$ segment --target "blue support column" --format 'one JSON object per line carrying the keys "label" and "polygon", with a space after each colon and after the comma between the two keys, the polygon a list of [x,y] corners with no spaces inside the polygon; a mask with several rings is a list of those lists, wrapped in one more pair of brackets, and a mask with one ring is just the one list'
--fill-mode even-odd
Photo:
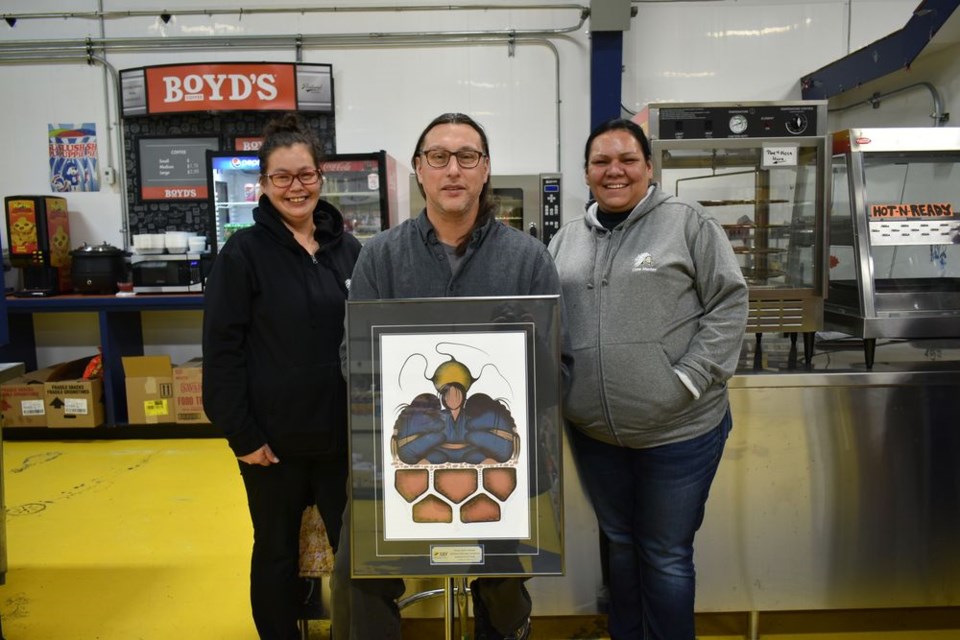
{"label": "blue support column", "polygon": [[621,115],[621,98],[623,39],[623,31],[593,31],[591,35],[591,130],[603,122]]}

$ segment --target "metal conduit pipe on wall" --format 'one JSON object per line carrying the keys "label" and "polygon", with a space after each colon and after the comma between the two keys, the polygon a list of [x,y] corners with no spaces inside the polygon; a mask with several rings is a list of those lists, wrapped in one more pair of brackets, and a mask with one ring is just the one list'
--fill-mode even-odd
{"label": "metal conduit pipe on wall", "polygon": [[[576,10],[580,13],[576,24],[562,28],[505,31],[379,32],[343,34],[196,37],[104,38],[103,21],[109,19],[157,15],[156,11],[64,13],[0,14],[12,26],[20,19],[74,18],[99,20],[101,37],[97,39],[0,42],[0,64],[39,64],[65,62],[81,62],[87,64],[101,64],[113,81],[114,109],[118,119],[108,127],[107,144],[107,158],[111,157],[113,147],[110,129],[115,127],[119,139],[116,148],[123,149],[122,129],[119,125],[121,109],[119,72],[108,63],[105,55],[110,52],[190,50],[197,51],[227,48],[235,49],[294,48],[296,61],[302,61],[302,48],[363,48],[431,46],[473,46],[507,43],[511,57],[517,44],[540,44],[550,49],[554,57],[556,128],[556,171],[561,169],[560,80],[559,51],[549,38],[561,38],[582,28],[589,14],[589,9],[579,5],[493,5],[432,7],[419,5],[405,7],[289,8],[222,10],[191,9],[174,13],[196,15],[261,13],[380,12],[450,10]],[[121,179],[119,184],[121,200],[122,235],[126,244],[128,235],[128,213],[125,181]],[[107,121],[110,125],[110,85],[105,81],[104,94]],[[123,176],[126,171],[124,157],[118,154],[116,175]]]}
{"label": "metal conduit pipe on wall", "polygon": [[102,3],[98,3],[100,9],[95,12],[70,12],[0,13],[0,17],[8,21],[23,19],[94,19],[101,20],[140,17],[183,15],[239,15],[298,13],[364,13],[450,11],[483,11],[578,10],[584,18],[589,14],[589,8],[578,4],[527,4],[517,3],[473,5],[390,5],[307,7],[260,7],[229,9],[218,9],[201,8],[169,10],[102,11]]}
{"label": "metal conduit pipe on wall", "polygon": [[879,92],[872,94],[869,98],[843,107],[833,108],[827,110],[831,113],[842,112],[857,107],[869,104],[874,108],[879,108],[881,99],[899,93],[909,90],[919,88],[926,88],[931,94],[934,110],[930,116],[934,121],[933,127],[939,127],[944,125],[949,119],[949,114],[944,113],[942,97],[937,89],[932,83],[924,81],[912,84],[885,92]]}

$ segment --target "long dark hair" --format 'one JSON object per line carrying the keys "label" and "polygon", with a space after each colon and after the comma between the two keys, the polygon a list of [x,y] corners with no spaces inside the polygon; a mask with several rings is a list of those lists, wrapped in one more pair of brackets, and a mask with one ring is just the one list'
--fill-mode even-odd
{"label": "long dark hair", "polygon": [[319,139],[313,131],[298,114],[290,112],[277,117],[266,124],[263,131],[263,142],[258,152],[260,167],[261,177],[266,175],[269,156],[279,148],[289,147],[298,144],[306,145],[318,170],[323,156],[323,152]]}
{"label": "long dark hair", "polygon": [[[416,166],[417,159],[420,155],[426,135],[436,126],[448,124],[469,126],[477,132],[481,140],[482,151],[489,159],[489,144],[484,130],[477,122],[467,115],[462,113],[445,113],[437,117],[428,124],[419,137],[413,154],[411,158],[411,166]],[[464,236],[459,239],[455,254],[462,257],[474,231],[482,226],[495,216],[499,208],[499,204],[490,191],[490,183],[489,178],[482,188],[479,197],[479,208],[477,217],[473,225]],[[418,188],[422,196],[426,198],[425,190],[418,180]]]}
{"label": "long dark hair", "polygon": [[649,140],[641,127],[633,121],[620,118],[615,118],[602,123],[593,130],[587,140],[584,151],[584,168],[587,169],[589,165],[589,156],[592,143],[596,137],[612,130],[625,130],[636,138],[642,150],[644,157],[647,162],[651,162],[651,149]]}

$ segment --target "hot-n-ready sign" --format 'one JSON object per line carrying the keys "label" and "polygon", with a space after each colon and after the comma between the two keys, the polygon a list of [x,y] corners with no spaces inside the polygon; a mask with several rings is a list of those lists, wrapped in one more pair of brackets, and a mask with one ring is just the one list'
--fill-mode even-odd
{"label": "hot-n-ready sign", "polygon": [[208,111],[255,111],[264,110],[333,112],[332,66],[327,64],[253,63],[225,63],[154,66],[121,71],[122,110],[124,116],[150,115],[185,112]]}

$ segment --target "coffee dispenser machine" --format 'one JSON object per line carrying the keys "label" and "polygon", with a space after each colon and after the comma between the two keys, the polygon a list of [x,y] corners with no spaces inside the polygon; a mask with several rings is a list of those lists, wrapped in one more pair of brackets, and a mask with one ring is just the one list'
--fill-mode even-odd
{"label": "coffee dispenser machine", "polygon": [[68,215],[66,199],[55,196],[7,196],[5,200],[6,226],[9,248],[10,264],[21,271],[21,285],[13,294],[19,296],[47,296],[70,292],[71,288],[70,266],[71,262]]}

